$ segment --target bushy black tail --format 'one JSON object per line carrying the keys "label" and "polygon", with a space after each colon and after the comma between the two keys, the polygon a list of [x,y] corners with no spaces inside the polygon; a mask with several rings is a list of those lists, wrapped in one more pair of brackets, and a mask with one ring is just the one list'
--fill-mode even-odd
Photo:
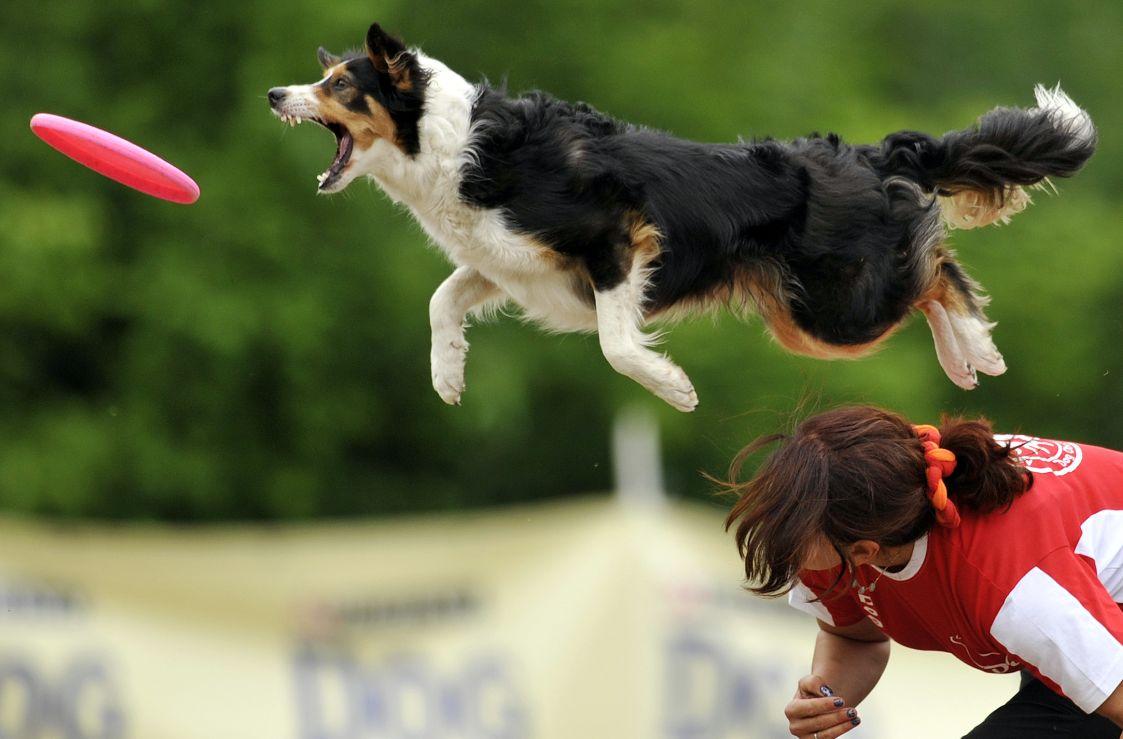
{"label": "bushy black tail", "polygon": [[1067,177],[1076,173],[1094,152],[1097,140],[1096,130],[1088,114],[1074,103],[1058,86],[1051,90],[1039,85],[1034,89],[1038,107],[1030,109],[998,108],[983,115],[974,128],[949,133],[938,139],[920,133],[905,131],[887,136],[871,162],[886,176],[901,176],[916,182],[927,191],[946,196],[969,193],[974,208],[985,207],[1000,209],[1017,187],[1037,184],[1049,177]]}

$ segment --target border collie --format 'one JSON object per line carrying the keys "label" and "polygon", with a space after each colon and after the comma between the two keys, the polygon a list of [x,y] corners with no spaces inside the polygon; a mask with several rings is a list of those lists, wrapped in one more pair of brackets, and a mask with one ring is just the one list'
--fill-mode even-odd
{"label": "border collie", "polygon": [[394,201],[405,204],[457,268],[430,299],[432,384],[445,403],[458,404],[464,387],[467,318],[512,302],[529,318],[554,331],[595,331],[609,364],[682,412],[694,409],[698,401],[689,377],[666,356],[650,348],[655,339],[643,325],[716,304],[758,312],[779,343],[794,352],[821,358],[854,358],[869,352],[894,331],[913,307],[927,316],[941,366],[953,382],[966,390],[977,386],[976,371],[995,376],[1006,370],[983,309],[988,301],[945,244],[946,230],[1004,222],[1031,202],[1024,188],[1074,174],[1094,152],[1097,135],[1090,117],[1059,88],[1036,87],[1034,109],[998,108],[982,116],[974,127],[937,137],[911,131],[895,132],[876,145],[847,145],[837,135],[812,135],[787,143],[767,139],[729,144],[697,143],[612,118],[583,103],[567,103],[537,91],[515,98],[486,84],[471,84],[447,66],[372,25],[363,51],[338,57],[319,49],[323,77],[316,83],[272,88],[267,94],[273,112],[285,122],[315,121],[336,134],[337,155],[319,179],[319,193],[339,192],[360,175],[372,178]]}

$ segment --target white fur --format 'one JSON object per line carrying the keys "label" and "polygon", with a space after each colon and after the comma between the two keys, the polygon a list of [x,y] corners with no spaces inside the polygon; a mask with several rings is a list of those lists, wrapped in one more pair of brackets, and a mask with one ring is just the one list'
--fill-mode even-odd
{"label": "white fur", "polygon": [[943,222],[951,229],[969,230],[997,223],[1008,224],[1013,216],[1021,212],[1033,202],[1030,196],[1022,187],[1010,186],[1006,190],[1002,205],[997,207],[985,201],[983,194],[976,191],[966,190],[951,196],[938,198]]}
{"label": "white fur", "polygon": [[936,301],[929,301],[918,306],[928,321],[934,340],[938,360],[948,377],[959,387],[970,390],[978,386],[976,370],[992,376],[1002,375],[1006,370],[1006,364],[991,339],[991,331],[995,324],[978,317],[946,310],[942,304]]}
{"label": "white fur", "polygon": [[[275,115],[291,125],[302,123],[304,119],[319,117],[319,103],[312,89],[327,80],[327,76],[315,83],[304,85],[294,85],[281,88],[286,91],[286,95],[273,111]],[[356,174],[350,160],[344,167],[336,181],[326,187],[322,187],[317,190],[322,194],[328,194],[341,191],[355,178]],[[317,181],[321,182],[327,173],[317,176]]]}
{"label": "white fur", "polygon": [[918,306],[927,319],[933,336],[938,360],[948,377],[959,387],[970,390],[978,386],[977,376],[959,342],[947,313],[942,304],[936,301],[929,301]]}
{"label": "white fur", "polygon": [[461,266],[441,284],[430,300],[430,320],[432,333],[431,354],[431,370],[434,389],[447,404],[458,404],[465,386],[464,371],[469,346],[465,336],[466,320],[469,313],[481,309],[489,303],[503,298],[502,293],[495,285],[470,267]]}
{"label": "white fur", "polygon": [[640,331],[642,316],[639,309],[647,279],[646,268],[636,263],[625,281],[610,290],[595,293],[599,341],[605,357],[615,370],[634,380],[677,409],[686,412],[693,411],[698,402],[697,395],[685,372],[664,355],[647,348],[650,339]]}
{"label": "white fur", "polygon": [[1053,89],[1049,89],[1040,84],[1035,86],[1034,91],[1038,109],[1047,112],[1052,120],[1055,127],[1072,133],[1085,144],[1094,141],[1096,137],[1096,129],[1088,113],[1082,109],[1063,91],[1058,83]]}
{"label": "white fur", "polygon": [[1004,373],[1007,368],[1004,359],[991,338],[991,332],[996,324],[977,316],[948,311],[948,319],[958,344],[970,366],[990,376],[998,376]]}

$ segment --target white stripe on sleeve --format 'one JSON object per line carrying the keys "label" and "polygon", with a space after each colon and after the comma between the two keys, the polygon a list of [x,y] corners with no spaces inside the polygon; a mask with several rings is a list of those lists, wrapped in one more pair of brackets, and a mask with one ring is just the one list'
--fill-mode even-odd
{"label": "white stripe on sleeve", "polygon": [[1123,602],[1123,510],[1102,510],[1086,519],[1081,526],[1082,533],[1075,552],[1091,559],[1095,562],[1098,578],[1116,602]]}
{"label": "white stripe on sleeve", "polygon": [[815,594],[801,582],[797,581],[794,587],[789,591],[788,602],[792,607],[809,614],[834,627],[835,623],[833,616],[827,608],[820,600],[816,600]]}
{"label": "white stripe on sleeve", "polygon": [[1057,684],[1072,701],[1088,714],[1095,711],[1123,681],[1123,645],[1068,591],[1041,569],[1035,567],[1022,578],[1006,599],[991,628],[991,635],[1009,651],[1033,665],[1045,676]]}

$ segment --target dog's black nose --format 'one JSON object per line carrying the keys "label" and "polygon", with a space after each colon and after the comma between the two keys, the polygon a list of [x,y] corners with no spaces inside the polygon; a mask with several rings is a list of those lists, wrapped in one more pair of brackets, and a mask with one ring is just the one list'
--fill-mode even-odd
{"label": "dog's black nose", "polygon": [[278,87],[268,90],[268,100],[272,106],[276,106],[287,94],[284,88]]}

